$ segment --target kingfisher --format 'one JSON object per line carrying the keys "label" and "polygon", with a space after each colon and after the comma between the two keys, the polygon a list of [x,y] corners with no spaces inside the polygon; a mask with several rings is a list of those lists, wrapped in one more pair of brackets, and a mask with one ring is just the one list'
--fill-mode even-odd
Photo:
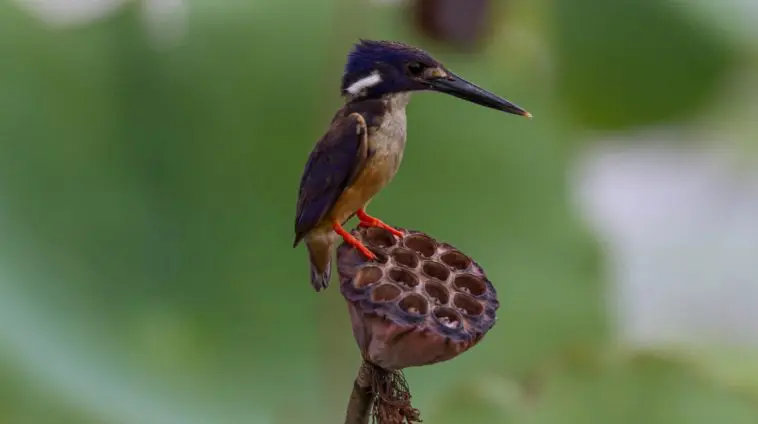
{"label": "kingfisher", "polygon": [[531,114],[520,107],[458,76],[424,50],[397,41],[379,41],[360,39],[348,54],[341,82],[341,93],[345,104],[336,112],[326,133],[319,139],[306,162],[300,183],[296,214],[294,248],[304,239],[309,253],[311,285],[318,292],[328,287],[331,274],[332,245],[341,237],[370,260],[377,259],[375,254],[342,227],[353,215],[358,217],[360,226],[382,228],[399,237],[402,232],[365,212],[367,205],[394,177],[400,165],[406,143],[406,107],[413,92],[432,91],[443,93],[483,106],[505,112],[531,118]]}

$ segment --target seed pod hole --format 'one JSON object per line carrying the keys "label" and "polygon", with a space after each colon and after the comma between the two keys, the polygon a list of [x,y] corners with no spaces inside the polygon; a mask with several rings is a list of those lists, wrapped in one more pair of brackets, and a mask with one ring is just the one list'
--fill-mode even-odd
{"label": "seed pod hole", "polygon": [[356,288],[360,288],[368,286],[376,283],[380,281],[383,275],[382,269],[374,266],[368,266],[360,269],[357,273],[354,279],[354,284]]}
{"label": "seed pod hole", "polygon": [[451,308],[447,307],[439,307],[434,310],[434,315],[440,323],[446,327],[453,329],[460,328],[462,320],[458,312]]}
{"label": "seed pod hole", "polygon": [[376,257],[375,261],[380,263],[382,264],[386,264],[389,260],[387,255],[382,251],[379,249],[374,247],[368,246],[369,250],[373,253],[374,253]]}
{"label": "seed pod hole", "polygon": [[484,310],[483,304],[481,304],[468,294],[458,293],[453,298],[453,305],[463,314],[469,316],[477,316],[482,314]]}
{"label": "seed pod hole", "polygon": [[422,268],[425,274],[441,281],[445,281],[448,279],[450,272],[445,266],[439,263],[435,262],[428,261],[424,263]]}
{"label": "seed pod hole", "polygon": [[396,244],[395,236],[387,230],[383,228],[375,227],[371,227],[366,229],[364,235],[364,239],[370,244],[383,248],[391,247]]}
{"label": "seed pod hole", "polygon": [[417,277],[411,272],[407,270],[400,268],[392,268],[389,272],[389,276],[392,281],[399,283],[411,288],[416,286],[419,282]]}
{"label": "seed pod hole", "polygon": [[399,297],[402,291],[399,287],[393,284],[388,283],[384,283],[376,287],[371,294],[371,299],[375,302],[387,302],[395,300]]}
{"label": "seed pod hole", "polygon": [[473,275],[467,274],[463,274],[456,277],[453,282],[453,286],[458,290],[462,292],[470,294],[474,296],[478,296],[484,294],[486,290],[486,285],[482,279]]}
{"label": "seed pod hole", "polygon": [[428,304],[424,297],[416,293],[411,293],[405,297],[400,301],[399,306],[403,311],[418,315],[426,315],[428,312]]}
{"label": "seed pod hole", "polygon": [[468,268],[471,262],[471,260],[465,255],[458,251],[451,251],[442,255],[440,259],[444,263],[454,269],[459,270],[464,270]]}
{"label": "seed pod hole", "polygon": [[436,250],[436,243],[430,238],[424,235],[415,234],[417,235],[408,236],[405,240],[405,246],[415,251],[428,258],[433,256]]}
{"label": "seed pod hole", "polygon": [[411,250],[403,248],[396,248],[391,254],[392,257],[397,264],[405,266],[409,268],[416,268],[419,261],[417,256],[415,252]]}
{"label": "seed pod hole", "polygon": [[424,285],[425,292],[431,297],[431,299],[435,304],[440,305],[447,304],[449,300],[450,296],[447,288],[443,285],[439,283],[433,282],[429,282]]}

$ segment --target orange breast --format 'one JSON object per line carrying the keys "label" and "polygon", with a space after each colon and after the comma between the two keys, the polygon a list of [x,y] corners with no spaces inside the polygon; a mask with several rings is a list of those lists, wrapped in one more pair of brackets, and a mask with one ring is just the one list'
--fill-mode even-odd
{"label": "orange breast", "polygon": [[347,219],[360,208],[365,206],[393,177],[397,169],[397,164],[389,157],[375,157],[368,160],[361,172],[354,181],[352,185],[348,186],[336,202],[330,213],[331,218],[336,219],[341,222]]}

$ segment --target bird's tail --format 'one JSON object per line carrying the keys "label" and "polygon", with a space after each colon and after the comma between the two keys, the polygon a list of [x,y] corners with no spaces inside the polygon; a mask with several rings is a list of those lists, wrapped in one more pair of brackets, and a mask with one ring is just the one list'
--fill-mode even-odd
{"label": "bird's tail", "polygon": [[318,292],[328,287],[331,275],[331,242],[327,240],[308,240],[306,243],[309,253],[311,272],[311,283],[314,289]]}

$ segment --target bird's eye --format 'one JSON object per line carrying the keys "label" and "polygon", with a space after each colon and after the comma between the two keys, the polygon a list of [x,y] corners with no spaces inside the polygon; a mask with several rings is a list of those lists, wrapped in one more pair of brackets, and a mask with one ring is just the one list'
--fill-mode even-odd
{"label": "bird's eye", "polygon": [[424,69],[424,65],[418,62],[409,62],[406,66],[409,73],[410,74],[414,76],[420,76]]}

